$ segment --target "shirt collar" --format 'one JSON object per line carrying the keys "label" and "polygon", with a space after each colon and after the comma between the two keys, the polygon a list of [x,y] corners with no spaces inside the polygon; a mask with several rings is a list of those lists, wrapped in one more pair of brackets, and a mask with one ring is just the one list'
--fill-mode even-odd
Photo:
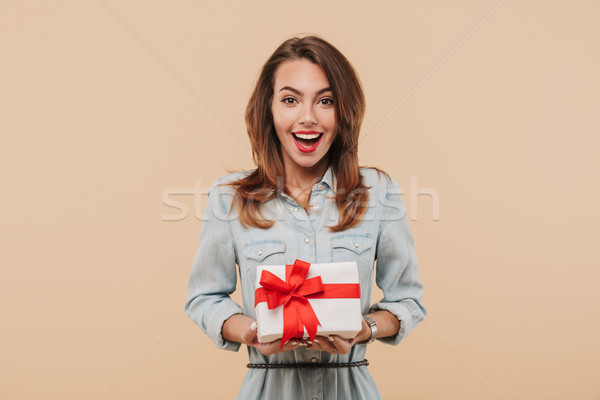
{"label": "shirt collar", "polygon": [[[325,184],[333,191],[334,195],[336,191],[335,180],[335,176],[331,165],[329,165],[325,173],[322,178],[319,182],[319,184]],[[283,193],[279,194],[284,197],[288,198],[288,201],[293,201],[293,199],[287,195]]]}

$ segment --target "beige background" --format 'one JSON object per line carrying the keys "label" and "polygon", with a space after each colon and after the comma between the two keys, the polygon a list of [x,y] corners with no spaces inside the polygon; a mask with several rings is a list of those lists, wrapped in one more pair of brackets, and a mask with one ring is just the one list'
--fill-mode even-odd
{"label": "beige background", "polygon": [[[375,343],[369,350],[370,368],[385,399],[599,399],[600,346],[598,233],[600,193],[600,112],[599,1],[490,1],[378,2],[368,7],[362,2],[160,2],[108,1],[0,1],[0,180],[1,187],[0,264],[0,399],[231,399],[236,395],[246,370],[247,354],[219,351],[183,313],[189,273],[200,233],[203,192],[229,169],[253,168],[242,113],[260,66],[279,43],[297,33],[316,33],[331,41],[354,63],[365,87],[368,109],[360,143],[360,164],[380,166],[405,188],[429,316],[398,348]],[[162,202],[164,196],[189,208],[188,216]]]}

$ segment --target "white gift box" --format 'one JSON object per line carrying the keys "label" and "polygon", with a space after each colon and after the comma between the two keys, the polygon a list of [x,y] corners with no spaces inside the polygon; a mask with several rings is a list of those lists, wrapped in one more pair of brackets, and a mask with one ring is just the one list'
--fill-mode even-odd
{"label": "white gift box", "polygon": [[[358,292],[358,296],[354,298],[311,298],[310,294],[306,297],[321,324],[317,328],[317,335],[324,336],[334,334],[347,339],[354,338],[360,331],[362,327],[362,320],[358,271],[356,262],[340,262],[338,263],[320,263],[310,264],[306,280],[320,276],[323,284],[351,284]],[[258,341],[262,343],[269,342],[282,338],[284,322],[283,304],[273,309],[269,309],[266,300],[255,305]],[[283,281],[286,281],[286,265],[270,265],[268,266],[257,266],[257,272],[256,289],[262,288],[260,282],[263,271],[269,271]],[[304,339],[309,337],[308,332],[304,328]]]}

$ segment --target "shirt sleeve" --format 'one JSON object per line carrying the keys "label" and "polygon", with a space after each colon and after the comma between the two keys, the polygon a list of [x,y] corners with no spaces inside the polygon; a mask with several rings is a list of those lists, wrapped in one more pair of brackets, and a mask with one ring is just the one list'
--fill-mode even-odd
{"label": "shirt sleeve", "polygon": [[423,290],[423,285],[419,279],[419,271],[414,246],[414,240],[408,225],[406,210],[402,202],[400,187],[394,179],[390,177],[391,181],[381,200],[383,204],[376,253],[376,284],[383,292],[384,296],[382,300],[371,306],[370,311],[386,310],[396,316],[400,322],[400,330],[396,335],[377,339],[381,342],[394,345],[400,343],[416,326],[420,322],[426,318],[427,312],[421,301]]}
{"label": "shirt sleeve", "polygon": [[235,289],[237,279],[236,270],[236,251],[230,224],[229,208],[225,206],[217,180],[209,189],[207,203],[204,214],[198,249],[191,270],[188,283],[188,298],[185,304],[185,312],[192,321],[201,327],[217,346],[223,349],[234,351],[239,351],[241,343],[225,340],[221,333],[223,323],[234,314],[242,313],[242,308],[229,297]]}

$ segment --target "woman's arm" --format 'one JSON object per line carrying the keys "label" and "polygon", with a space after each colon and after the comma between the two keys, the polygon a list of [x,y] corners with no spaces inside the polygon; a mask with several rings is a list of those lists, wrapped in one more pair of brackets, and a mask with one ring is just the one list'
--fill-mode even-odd
{"label": "woman's arm", "polygon": [[[384,310],[378,311],[365,315],[376,321],[377,330],[377,338],[393,336],[393,335],[397,334],[400,328],[400,322],[394,315],[387,311]],[[355,339],[355,343],[365,341],[370,339],[372,334],[370,325],[363,319],[363,327]]]}
{"label": "woman's arm", "polygon": [[228,209],[220,195],[220,189],[217,181],[210,187],[201,231],[198,249],[190,272],[188,284],[188,298],[185,304],[185,312],[192,321],[199,326],[213,341],[218,347],[228,350],[238,351],[240,343],[228,340],[221,335],[222,324],[232,316],[242,312],[241,307],[230,298],[230,294],[235,290],[237,278],[236,271],[236,254],[227,214]]}
{"label": "woman's arm", "polygon": [[414,245],[414,240],[408,225],[406,210],[402,201],[400,187],[395,180],[391,178],[391,183],[388,187],[384,196],[382,213],[376,251],[377,258],[376,265],[376,284],[383,292],[384,298],[371,306],[370,312],[386,311],[395,317],[400,323],[399,329],[395,334],[378,337],[379,341],[390,344],[397,344],[401,341],[414,329],[417,324],[426,318],[427,312],[422,303],[423,285],[419,278],[419,272]]}

